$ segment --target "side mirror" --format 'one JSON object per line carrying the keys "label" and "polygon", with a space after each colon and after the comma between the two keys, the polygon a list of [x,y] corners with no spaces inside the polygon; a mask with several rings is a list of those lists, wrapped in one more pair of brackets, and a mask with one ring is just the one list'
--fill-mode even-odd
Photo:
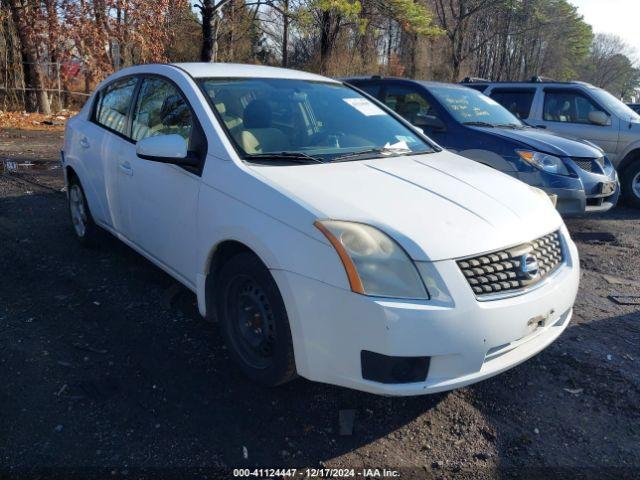
{"label": "side mirror", "polygon": [[181,136],[177,134],[171,134],[169,135],[162,135],[147,137],[137,142],[136,147],[136,153],[139,158],[156,162],[188,166],[196,166],[198,163],[197,159],[190,155],[187,149],[187,141]]}
{"label": "side mirror", "polygon": [[446,131],[446,126],[444,122],[439,118],[433,115],[426,115],[417,119],[415,125],[420,128],[424,130],[428,135],[428,131],[435,132],[442,132]]}
{"label": "side mirror", "polygon": [[590,123],[601,126],[605,126],[609,125],[610,119],[609,121],[609,116],[605,113],[601,111],[591,111],[588,115],[588,119]]}

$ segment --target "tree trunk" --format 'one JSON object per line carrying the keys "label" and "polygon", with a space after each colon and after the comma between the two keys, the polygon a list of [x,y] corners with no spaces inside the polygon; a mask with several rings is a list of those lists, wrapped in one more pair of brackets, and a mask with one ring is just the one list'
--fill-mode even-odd
{"label": "tree trunk", "polygon": [[321,27],[320,50],[320,70],[323,74],[326,70],[326,64],[331,48],[330,41],[331,19],[331,14],[329,10],[322,11],[321,20]]}
{"label": "tree trunk", "polygon": [[202,6],[201,10],[202,14],[202,31],[203,35],[200,59],[204,62],[210,62],[215,61],[217,39],[217,23],[216,18],[215,0],[202,0]]}
{"label": "tree trunk", "polygon": [[282,48],[282,67],[288,67],[288,46],[289,24],[289,0],[283,0],[283,25]]}
{"label": "tree trunk", "polygon": [[404,75],[410,78],[415,78],[416,74],[416,50],[418,39],[417,34],[404,30],[400,31],[400,56],[402,64],[405,68]]}
{"label": "tree trunk", "polygon": [[38,59],[35,49],[37,45],[30,37],[26,22],[29,17],[32,13],[29,4],[23,0],[9,0],[8,3],[11,13],[13,21],[16,26],[20,45],[21,56],[23,67],[25,86],[28,90],[25,98],[27,99],[25,107],[29,111],[39,111],[47,115],[51,115],[51,110],[48,96],[45,89],[44,80],[44,76],[40,65],[37,63]]}
{"label": "tree trunk", "polygon": [[[60,88],[60,65],[61,61],[59,51],[58,42],[60,38],[58,18],[54,2],[54,0],[45,0],[44,2],[47,16],[48,37],[49,45],[49,55],[52,69],[49,71],[54,71],[57,78],[58,100],[56,105],[56,109],[59,110],[63,109]],[[55,98],[52,92],[51,99],[51,104]]]}

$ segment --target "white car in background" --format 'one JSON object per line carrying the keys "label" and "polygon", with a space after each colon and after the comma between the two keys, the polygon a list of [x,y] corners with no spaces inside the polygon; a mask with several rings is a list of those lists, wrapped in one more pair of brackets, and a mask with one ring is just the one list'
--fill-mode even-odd
{"label": "white car in background", "polygon": [[82,243],[92,243],[101,229],[106,229],[196,293],[200,313],[218,321],[232,356],[250,378],[268,385],[280,384],[297,376],[385,395],[413,395],[453,389],[498,374],[536,354],[558,338],[570,321],[579,281],[578,251],[547,195],[491,168],[442,150],[396,114],[340,82],[309,73],[260,66],[220,64],[143,65],[122,70],[104,81],[77,116],[68,121],[62,158],[69,194],[69,206],[75,232]]}

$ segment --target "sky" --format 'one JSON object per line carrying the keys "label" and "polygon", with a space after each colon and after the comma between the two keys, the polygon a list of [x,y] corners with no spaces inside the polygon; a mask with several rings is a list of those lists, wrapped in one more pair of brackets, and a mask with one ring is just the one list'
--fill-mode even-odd
{"label": "sky", "polygon": [[640,0],[570,0],[568,1],[578,7],[579,13],[583,15],[586,22],[592,25],[595,33],[611,33],[620,36],[630,46],[636,51],[636,55],[640,57]]}

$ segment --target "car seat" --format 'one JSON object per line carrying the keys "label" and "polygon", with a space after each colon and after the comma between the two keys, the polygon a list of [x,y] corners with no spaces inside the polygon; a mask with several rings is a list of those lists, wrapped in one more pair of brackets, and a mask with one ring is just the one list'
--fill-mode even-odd
{"label": "car seat", "polygon": [[415,124],[419,113],[421,108],[419,103],[415,101],[410,101],[402,103],[398,107],[398,113],[408,121],[413,124]]}
{"label": "car seat", "polygon": [[559,113],[559,121],[564,122],[571,122],[572,120],[573,115],[571,113],[571,104],[572,103],[567,100],[566,99],[563,103]]}
{"label": "car seat", "polygon": [[544,113],[544,120],[551,121],[559,121],[559,116],[557,115],[558,111],[558,102],[556,98],[552,98],[547,102],[545,102]]}
{"label": "car seat", "polygon": [[257,99],[248,104],[243,113],[243,128],[237,132],[234,136],[243,150],[249,154],[254,153],[279,152],[290,149],[290,143],[285,134],[279,129],[272,127],[272,111],[268,101]]}
{"label": "car seat", "polygon": [[243,109],[238,97],[227,91],[223,90],[213,96],[216,109],[220,115],[228,130],[234,135],[238,130],[242,128],[243,120],[242,121]]}

